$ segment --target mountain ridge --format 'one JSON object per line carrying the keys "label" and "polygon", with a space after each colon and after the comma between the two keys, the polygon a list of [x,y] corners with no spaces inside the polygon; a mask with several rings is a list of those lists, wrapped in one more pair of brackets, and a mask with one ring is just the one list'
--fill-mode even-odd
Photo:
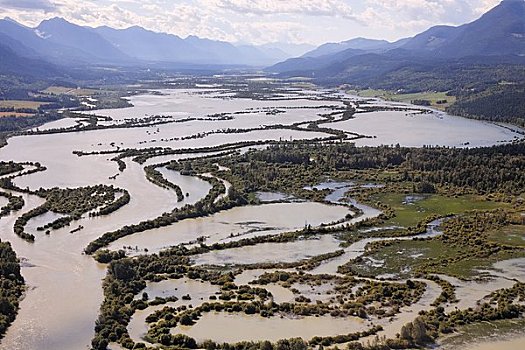
{"label": "mountain ridge", "polygon": [[[366,50],[361,55],[351,49],[315,57],[315,49],[313,57],[303,56],[299,58],[290,59],[267,68],[268,72],[276,73],[288,76],[292,75],[332,77],[339,79],[348,72],[354,73],[359,70],[371,71],[371,67],[376,67],[376,74],[383,74],[390,69],[397,67],[396,60],[416,63],[421,61],[472,60],[479,61],[479,57],[487,57],[487,62],[496,63],[499,57],[502,62],[515,61],[525,61],[525,0],[505,0],[474,21],[457,27],[441,25],[432,27],[425,31],[411,38],[402,39],[399,46],[384,51]],[[375,54],[374,56],[366,56],[367,60],[362,60],[360,56]],[[372,45],[374,40],[369,40],[365,42]],[[322,52],[322,45],[317,52]],[[343,43],[351,43],[352,39]]]}
{"label": "mountain ridge", "polygon": [[[36,58],[51,62],[57,62],[64,65],[91,64],[132,65],[146,66],[150,64],[167,63],[211,65],[250,66],[265,66],[276,63],[283,59],[284,52],[251,45],[236,46],[228,42],[200,38],[193,35],[183,39],[176,35],[156,32],[137,26],[121,29],[115,29],[108,26],[102,26],[96,28],[76,25],[60,17],[56,17],[42,21],[36,28],[30,28],[19,23],[10,18],[0,19],[0,34],[10,37],[11,47],[17,54],[23,56],[28,55],[29,51],[16,49],[22,46],[32,51],[31,58]],[[285,54],[285,59],[292,56]]]}

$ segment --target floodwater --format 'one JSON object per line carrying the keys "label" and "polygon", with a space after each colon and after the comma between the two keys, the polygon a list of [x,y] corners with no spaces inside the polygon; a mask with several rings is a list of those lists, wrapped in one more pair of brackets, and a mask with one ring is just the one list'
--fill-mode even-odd
{"label": "floodwater", "polygon": [[383,319],[378,322],[377,323],[383,326],[384,330],[378,333],[379,337],[384,336],[388,338],[394,338],[400,333],[403,326],[409,322],[411,322],[419,316],[419,312],[431,309],[431,304],[438,298],[442,291],[441,287],[435,282],[427,280],[419,280],[426,284],[426,290],[422,297],[415,303],[409,306],[402,307],[399,314],[395,316],[393,320],[389,320]]}
{"label": "floodwater", "polygon": [[407,237],[379,238],[367,238],[354,243],[344,249],[344,254],[335,258],[325,261],[311,271],[312,274],[337,274],[338,267],[364,254],[366,250],[366,246],[370,243],[379,241],[394,240],[411,240],[417,238],[430,238],[437,237],[443,233],[437,228],[443,220],[436,220],[427,225],[427,231],[419,235]]}
{"label": "floodwater", "polygon": [[477,324],[466,326],[460,329],[459,333],[444,339],[437,348],[445,350],[518,350],[525,349],[525,336],[523,329],[524,324],[523,320],[510,320],[506,321],[497,321],[490,323]]}
{"label": "floodwater", "polygon": [[434,113],[430,114],[407,115],[407,112],[387,111],[357,114],[356,118],[346,121],[329,124],[332,128],[355,132],[364,135],[374,136],[377,138],[356,140],[357,145],[377,146],[382,145],[395,145],[399,143],[401,146],[418,147],[425,145],[459,147],[471,147],[490,146],[502,142],[508,142],[523,136],[505,128],[489,122],[482,122],[449,115],[442,113],[438,114]]}
{"label": "floodwater", "polygon": [[129,169],[119,177],[117,183],[125,183],[130,192],[132,198],[130,203],[109,216],[82,219],[73,223],[73,226],[83,225],[84,229],[74,234],[70,233],[70,226],[54,231],[49,236],[39,235],[34,243],[28,243],[16,237],[12,231],[13,224],[17,216],[43,203],[42,199],[28,195],[23,195],[26,205],[22,211],[0,220],[0,238],[11,242],[16,252],[23,261],[22,273],[29,288],[25,297],[21,302],[18,316],[8,331],[0,346],[1,349],[87,349],[94,334],[94,323],[102,300],[101,279],[105,277],[106,267],[97,263],[92,258],[82,254],[82,250],[94,239],[104,232],[116,229],[139,220],[154,218],[171,207],[177,205],[175,196],[168,191],[162,190],[146,181],[140,167],[130,164]]}
{"label": "floodwater", "polygon": [[34,130],[38,130],[42,131],[47,130],[64,128],[68,128],[76,126],[80,121],[80,119],[74,118],[66,118],[51,122],[50,122],[40,127],[32,129]]}
{"label": "floodwater", "polygon": [[3,197],[0,196],[0,208],[2,208],[6,206],[9,202],[9,200],[7,198]]}
{"label": "floodwater", "polygon": [[[128,326],[128,331],[132,339],[137,342],[145,342],[142,338],[148,331],[148,325],[146,321],[147,316],[167,306],[176,307],[183,305],[190,305],[197,307],[208,301],[210,296],[214,295],[219,292],[219,287],[212,285],[208,282],[198,281],[185,278],[176,280],[165,280],[160,282],[148,283],[146,288],[135,297],[141,299],[143,291],[148,294],[150,301],[157,297],[161,297],[165,298],[171,296],[177,296],[179,301],[149,307],[143,310],[137,310],[134,314]],[[192,300],[183,300],[182,297],[189,294]]]}
{"label": "floodwater", "polygon": [[278,317],[264,318],[258,315],[233,314],[212,312],[203,315],[195,325],[187,327],[178,325],[171,333],[178,334],[185,334],[194,338],[199,341],[203,341],[209,339],[219,342],[259,341],[266,340],[273,341],[298,337],[309,340],[315,336],[332,336],[363,331],[369,328],[366,322],[357,318],[333,318],[328,316],[295,318]]}
{"label": "floodwater", "polygon": [[498,341],[489,341],[485,343],[477,344],[470,345],[460,349],[461,350],[496,350],[494,349],[501,350],[520,350],[525,349],[525,337],[520,337],[520,338]]}
{"label": "floodwater", "polygon": [[[262,100],[240,99],[229,98],[222,90],[198,89],[178,89],[176,90],[159,90],[160,94],[146,94],[133,96],[129,98],[130,102],[135,106],[127,108],[119,109],[100,110],[92,112],[86,112],[86,114],[94,114],[111,117],[117,120],[128,118],[142,118],[146,116],[153,116],[158,115],[171,116],[178,119],[189,117],[204,117],[210,115],[222,113],[230,114],[241,111],[250,110],[276,109],[284,107],[317,107],[329,105],[341,107],[345,106],[340,102],[313,101],[305,99],[277,101],[279,100]],[[298,114],[303,114],[300,110]]]}
{"label": "floodwater", "polygon": [[200,265],[229,265],[246,264],[269,263],[287,263],[299,261],[319,255],[329,253],[338,250],[339,243],[333,236],[327,235],[311,239],[305,239],[287,243],[265,243],[252,246],[247,246],[225,250],[209,252],[195,257],[195,264]]}
{"label": "floodwater", "polygon": [[450,276],[439,275],[440,278],[452,284],[455,288],[456,297],[459,301],[458,303],[454,303],[446,307],[446,312],[450,312],[456,309],[462,309],[475,308],[479,302],[492,293],[498,290],[512,288],[516,282],[505,278],[492,278],[487,281],[463,281]]}
{"label": "floodwater", "polygon": [[[343,103],[324,100],[322,95],[310,91],[293,100],[267,100],[235,99],[217,90],[166,90],[160,95],[147,94],[130,98],[135,107],[95,112],[117,120],[106,124],[121,123],[123,119],[157,115],[169,115],[172,120],[194,117],[208,119],[126,129],[122,128],[58,134],[22,136],[9,139],[8,145],[0,149],[0,161],[40,162],[48,170],[15,179],[15,183],[22,188],[78,187],[99,184],[109,184],[128,190],[131,196],[130,203],[109,216],[79,219],[71,227],[85,226],[81,231],[71,235],[69,227],[54,231],[49,236],[39,235],[34,243],[27,243],[13,234],[13,224],[18,216],[44,203],[39,197],[23,194],[26,204],[22,210],[0,219],[0,239],[10,241],[23,262],[22,273],[29,289],[21,302],[18,316],[0,344],[0,349],[49,350],[89,349],[99,308],[103,298],[101,284],[107,268],[81,253],[87,244],[104,233],[145,220],[152,219],[174,208],[193,203],[207,194],[210,186],[205,181],[162,170],[166,177],[177,183],[189,196],[179,203],[173,191],[160,188],[145,179],[143,166],[126,160],[127,169],[120,174],[117,163],[110,161],[114,154],[78,157],[73,151],[100,151],[127,148],[170,147],[174,149],[208,147],[242,141],[296,140],[328,137],[325,133],[283,129],[246,131],[269,125],[288,125],[321,119],[320,114],[332,111],[328,106],[342,107]],[[200,236],[209,236],[205,243],[221,242],[259,235],[301,229],[306,223],[314,226],[339,220],[349,213],[348,207],[308,203],[280,203],[234,209],[205,218],[184,221],[163,229],[147,231],[115,242],[110,248],[118,249],[124,245],[146,248],[156,251],[171,245],[190,242]],[[433,120],[431,116],[405,117],[402,113],[362,113],[352,120],[331,125],[345,130],[378,137],[357,142],[361,144],[398,143],[411,145],[440,144],[455,146],[468,141],[471,145],[490,144],[514,139],[517,134],[492,124],[453,117]],[[209,314],[188,332],[204,337],[206,325],[219,323],[233,329],[246,330],[256,326],[256,331],[224,333],[223,337],[273,338],[283,336],[310,336],[318,332],[333,335],[365,326],[353,321],[330,319],[311,319],[293,320]],[[73,126],[75,120],[65,120],[47,124],[39,129]],[[312,246],[307,256],[322,253],[323,245]],[[220,120],[210,115],[225,112],[228,118]],[[159,162],[180,158],[179,156],[157,157]],[[229,129],[242,129],[242,133],[223,133]],[[290,258],[302,258],[300,254]],[[311,244],[306,241],[297,244]]]}
{"label": "floodwater", "polygon": [[43,234],[43,232],[37,232],[37,228],[38,228],[54,221],[60,218],[65,217],[65,215],[56,213],[49,211],[45,213],[36,217],[30,219],[27,224],[26,227],[25,231],[29,233],[38,234]]}
{"label": "floodwater", "polygon": [[194,204],[206,196],[212,187],[210,183],[199,178],[198,177],[181,175],[179,172],[167,169],[168,168],[159,168],[158,171],[162,174],[164,178],[170,182],[179,186],[180,187],[185,198],[183,201],[186,204]]}
{"label": "floodwater", "polygon": [[274,234],[301,229],[309,224],[315,227],[325,223],[335,222],[345,217],[350,211],[345,206],[335,206],[311,202],[301,203],[276,203],[253,206],[238,207],[206,217],[186,220],[178,222],[166,227],[146,231],[119,239],[110,245],[110,249],[117,250],[125,246],[138,247],[142,254],[146,248],[150,254],[169,247],[181,244],[190,244],[200,237],[206,237],[205,243],[210,244],[218,242],[225,242],[258,236]]}
{"label": "floodwater", "polygon": [[262,202],[269,202],[286,201],[293,200],[294,197],[290,195],[284,193],[272,192],[257,192],[256,194],[258,199]]}
{"label": "floodwater", "polygon": [[517,280],[525,284],[525,258],[517,258],[519,259],[514,259],[498,262],[493,265],[493,269],[488,271],[493,275],[513,280]]}

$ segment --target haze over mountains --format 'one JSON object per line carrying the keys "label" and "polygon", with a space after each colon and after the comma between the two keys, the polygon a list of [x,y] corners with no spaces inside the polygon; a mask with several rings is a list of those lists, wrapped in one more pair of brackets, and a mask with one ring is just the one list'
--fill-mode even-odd
{"label": "haze over mountains", "polygon": [[454,60],[464,60],[494,62],[518,62],[525,61],[525,0],[504,0],[497,6],[477,20],[471,23],[456,27],[448,26],[437,26],[413,37],[390,43],[386,41],[370,40],[360,38],[336,44],[326,44],[298,58],[294,58],[270,67],[267,71],[292,75],[318,76],[331,77],[347,75],[352,76],[357,70],[361,73],[374,71],[378,73],[384,73],[392,69],[396,69],[404,65],[437,63]]}
{"label": "haze over mountains", "polygon": [[[106,26],[95,28],[79,26],[60,18],[45,20],[35,28],[30,28],[20,24],[13,20],[7,18],[0,21],[0,46],[3,52],[10,51],[15,57],[37,59],[60,65],[71,66],[87,64],[104,65],[124,65],[145,66],[153,64],[169,64],[229,66],[266,66],[294,56],[298,50],[307,51],[311,47],[299,46],[282,46],[269,44],[262,46],[242,45],[236,46],[230,43],[199,38],[195,36],[190,36],[184,39],[172,34],[158,33],[136,26],[125,29],[116,29]],[[6,60],[0,69],[6,71],[10,70]],[[283,50],[289,48],[292,52],[288,53]]]}
{"label": "haze over mountains", "polygon": [[284,75],[297,75],[344,79],[348,78],[363,79],[407,66],[436,64],[451,61],[520,62],[525,61],[525,0],[505,0],[475,22],[456,27],[448,26],[437,26],[415,36],[392,43],[384,40],[374,40],[359,38],[337,43],[328,43],[302,54],[310,48],[304,45],[282,44],[270,44],[261,46],[233,44],[190,36],[184,39],[172,34],[158,33],[136,26],[125,29],[116,29],[106,26],[95,28],[79,26],[60,18],[45,20],[37,28],[29,28],[7,18],[0,21],[0,53],[2,60],[0,73],[28,75],[53,75],[64,67],[94,66],[165,67],[176,69],[182,67],[213,67],[218,68],[255,66],[260,67],[274,65],[266,70]]}
{"label": "haze over mountains", "polygon": [[349,49],[358,50],[365,52],[375,52],[379,53],[400,47],[411,38],[402,39],[392,43],[385,40],[378,40],[362,38],[356,38],[338,43],[327,43],[322,45],[315,49],[304,54],[303,57],[320,57],[326,55],[335,54]]}

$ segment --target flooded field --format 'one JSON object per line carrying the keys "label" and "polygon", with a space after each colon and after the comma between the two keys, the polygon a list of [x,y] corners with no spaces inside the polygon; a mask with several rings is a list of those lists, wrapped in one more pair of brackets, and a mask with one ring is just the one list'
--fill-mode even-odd
{"label": "flooded field", "polygon": [[231,209],[208,217],[186,220],[167,227],[143,232],[138,234],[122,238],[111,244],[110,249],[117,250],[125,246],[138,247],[139,251],[147,249],[149,253],[154,253],[171,246],[182,244],[190,244],[200,237],[205,237],[204,241],[209,244],[217,242],[226,242],[246,238],[292,231],[304,228],[307,225],[318,226],[324,223],[328,224],[345,218],[347,214],[351,213],[347,207],[326,205],[321,203],[305,202],[303,203],[283,203],[265,204],[258,206],[248,206]]}
{"label": "flooded field", "polygon": [[172,330],[176,333],[186,334],[200,341],[211,339],[221,342],[257,341],[262,340],[276,341],[282,339],[286,339],[298,337],[308,339],[317,336],[331,336],[339,334],[346,334],[366,330],[367,326],[364,321],[357,318],[349,318],[337,319],[329,317],[311,317],[295,319],[275,317],[276,318],[265,318],[258,316],[253,316],[233,314],[214,313],[210,313],[203,316],[195,326],[189,327],[179,327]]}
{"label": "flooded field", "polygon": [[336,239],[331,236],[327,235],[310,239],[305,239],[289,243],[267,243],[221,251],[208,253],[195,257],[195,263],[198,265],[228,265],[251,264],[274,262],[281,262],[286,263],[303,260],[318,255],[329,253],[338,249],[339,243]]}
{"label": "flooded field", "polygon": [[525,344],[525,337],[523,334],[523,321],[498,321],[491,324],[486,323],[479,325],[467,326],[458,334],[445,339],[439,344],[438,349],[449,350],[490,350],[494,349],[501,350],[520,350],[524,348]]}
{"label": "flooded field", "polygon": [[[413,115],[403,112],[382,111],[362,114],[356,118],[348,121],[331,124],[335,129],[350,130],[361,134],[377,136],[377,138],[356,141],[358,145],[365,145],[374,146],[399,144],[403,146],[418,147],[425,145],[438,145],[454,147],[477,147],[486,146],[521,138],[519,135],[492,123],[475,121],[442,113],[419,114]],[[406,130],[418,130],[407,134]],[[476,133],[471,133],[472,128],[476,129]]]}
{"label": "flooded field", "polygon": [[[206,196],[212,187],[208,181],[159,167],[164,178],[180,186],[185,198],[179,202],[174,191],[162,188],[146,180],[144,166],[172,160],[210,155],[206,152],[153,157],[141,165],[130,158],[123,159],[127,169],[119,172],[119,164],[112,160],[114,153],[77,156],[74,151],[92,152],[161,147],[176,150],[219,146],[229,143],[249,141],[309,140],[330,137],[325,131],[287,128],[295,124],[309,123],[321,120],[321,115],[346,106],[333,98],[352,99],[344,94],[302,90],[290,92],[289,99],[265,99],[235,98],[220,89],[202,90],[163,90],[158,94],[146,94],[130,97],[133,107],[89,112],[113,118],[99,125],[108,126],[124,123],[124,119],[163,115],[180,122],[129,128],[114,128],[77,132],[19,136],[9,139],[8,145],[0,149],[0,159],[4,161],[37,162],[46,167],[45,171],[14,178],[14,184],[23,189],[82,187],[100,184],[109,184],[128,191],[131,199],[128,204],[107,216],[90,217],[86,214],[72,226],[54,230],[48,236],[41,232],[34,243],[28,243],[14,234],[13,227],[18,217],[43,204],[44,200],[32,194],[12,192],[25,199],[25,208],[0,219],[0,239],[11,243],[22,261],[22,272],[28,288],[16,319],[0,343],[0,349],[49,350],[72,350],[89,349],[103,296],[101,282],[108,268],[82,252],[88,244],[105,233],[157,217],[176,208],[194,204]],[[183,220],[161,228],[148,230],[116,240],[107,247],[115,251],[127,246],[129,255],[152,254],[180,244],[195,246],[198,238],[207,244],[231,242],[246,238],[278,234],[347,220],[345,225],[380,216],[380,210],[349,200],[341,201],[350,183],[325,186],[332,191],[324,203],[309,201],[294,201],[287,193],[259,192],[258,197],[263,204],[237,207],[199,218]],[[338,130],[375,137],[358,140],[357,145],[397,144],[415,146],[429,145],[462,146],[492,145],[513,140],[519,135],[510,130],[493,124],[444,115],[429,114],[408,116],[403,112],[372,112],[359,114],[355,119],[323,125]],[[173,328],[172,332],[190,335],[198,340],[212,339],[219,342],[232,342],[246,340],[275,340],[294,337],[334,336],[370,329],[370,321],[352,317],[338,318],[328,316],[291,318],[210,312],[204,315],[194,326]],[[340,242],[332,235],[322,235],[285,243],[269,243],[201,254],[194,257],[194,263],[211,265],[250,264],[269,262],[293,262],[340,250]],[[195,280],[181,279],[148,284],[145,291],[151,299],[157,297],[178,296],[180,300],[167,306],[189,304],[179,297],[190,293],[192,306],[196,307],[216,293],[219,287]],[[336,275],[338,266],[362,254],[373,238],[360,241],[344,249],[344,254],[323,262],[309,273]],[[166,304],[137,311],[133,316],[128,330],[132,339],[140,340],[147,331],[146,317]],[[394,328],[385,330],[387,334],[395,334],[398,325],[425,309],[438,290],[432,285],[419,302],[403,312]],[[495,269],[509,277],[523,280],[525,273],[523,261],[507,261],[495,265]],[[278,303],[293,301],[294,296],[289,289],[273,284],[267,287]],[[28,230],[32,230],[59,217],[50,212],[29,222]],[[73,127],[77,121],[68,119],[47,124],[39,130]],[[347,204],[353,204],[364,213],[355,216]],[[464,286],[463,300],[471,295],[468,288]],[[84,228],[75,233],[70,233],[76,226]],[[227,190],[232,185],[221,178]],[[434,231],[418,238],[432,237]],[[0,196],[0,207],[6,203]],[[189,117],[201,119],[181,121]],[[214,114],[224,114],[219,120]],[[238,133],[227,129],[242,129]]]}
{"label": "flooded field", "polygon": [[512,339],[508,340],[496,341],[479,344],[468,345],[463,348],[465,350],[491,350],[495,349],[502,350],[519,350],[525,348],[525,336],[520,338]]}

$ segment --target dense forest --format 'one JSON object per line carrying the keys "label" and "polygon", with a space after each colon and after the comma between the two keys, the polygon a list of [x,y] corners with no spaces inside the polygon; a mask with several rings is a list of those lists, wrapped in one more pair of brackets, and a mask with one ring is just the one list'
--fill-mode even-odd
{"label": "dense forest", "polygon": [[493,86],[479,92],[461,90],[457,93],[458,101],[449,108],[448,112],[472,118],[510,123],[521,126],[525,126],[525,85],[508,83],[509,84],[501,84]]}
{"label": "dense forest", "polygon": [[[5,188],[14,189],[23,192],[28,192],[37,195],[46,200],[45,203],[23,214],[16,219],[14,226],[14,233],[26,240],[32,242],[35,240],[35,235],[25,231],[25,227],[30,220],[46,213],[51,212],[60,216],[54,220],[44,225],[37,227],[37,231],[45,231],[46,234],[50,234],[52,230],[57,230],[63,227],[68,226],[75,220],[79,220],[82,216],[87,214],[91,217],[104,215],[108,215],[130,202],[130,196],[128,192],[111,186],[103,185],[99,185],[80,188],[70,188],[62,189],[58,188],[44,189],[40,189],[34,192],[25,190],[19,188],[10,181],[3,180],[2,185]],[[21,198],[13,196],[12,202],[19,203]],[[18,209],[9,207],[9,210],[14,209]]]}
{"label": "dense forest", "polygon": [[[498,192],[512,194],[519,193],[525,186],[525,175],[522,170],[525,166],[525,143],[520,143],[483,148],[464,149],[432,147],[416,148],[392,147],[356,147],[351,144],[342,144],[318,145],[314,144],[273,146],[268,151],[246,153],[231,163],[233,169],[241,168],[237,172],[241,177],[255,179],[260,183],[268,183],[274,181],[287,181],[282,169],[293,167],[296,175],[303,171],[313,174],[328,173],[332,171],[351,171],[373,169],[397,169],[402,181],[429,182],[436,186],[466,187],[483,194]],[[273,167],[258,166],[258,162],[277,165]]]}
{"label": "dense forest", "polygon": [[[451,284],[434,275],[450,265],[474,259],[492,260],[497,258],[523,255],[523,248],[508,246],[491,241],[489,232],[515,222],[515,212],[501,203],[514,200],[524,189],[525,144],[521,143],[478,149],[381,147],[357,147],[349,143],[312,144],[300,141],[274,145],[264,150],[253,150],[246,153],[170,162],[168,168],[194,175],[206,172],[227,180],[232,184],[226,199],[214,204],[217,197],[225,188],[219,188],[198,208],[187,207],[151,221],[105,234],[85,250],[94,254],[98,261],[110,264],[104,287],[105,296],[92,345],[94,349],[105,349],[109,342],[115,341],[127,348],[146,348],[144,343],[134,343],[126,328],[134,311],[175,301],[173,297],[149,299],[147,295],[136,298],[148,281],[188,278],[210,282],[220,287],[220,292],[198,307],[165,307],[148,316],[149,330],[145,340],[172,348],[245,349],[287,349],[291,346],[302,349],[350,342],[349,349],[407,349],[421,346],[455,330],[461,325],[486,320],[512,319],[521,316],[525,308],[510,303],[483,304],[480,308],[444,314],[442,305],[457,301]],[[417,282],[409,281],[402,283],[362,281],[360,274],[352,270],[353,262],[338,269],[342,276],[309,275],[308,271],[325,260],[342,255],[342,250],[291,263],[272,263],[236,266],[237,274],[244,269],[274,269],[297,268],[299,272],[269,272],[258,278],[257,284],[277,283],[286,288],[302,283],[314,285],[328,283],[337,284],[337,303],[324,302],[310,303],[308,298],[298,294],[292,303],[263,303],[269,297],[266,290],[253,286],[236,286],[233,282],[233,273],[227,269],[193,266],[190,258],[197,254],[270,242],[291,242],[309,236],[337,233],[350,243],[363,238],[360,228],[382,226],[397,213],[387,205],[376,202],[384,213],[378,218],[355,225],[314,229],[306,227],[302,230],[208,245],[203,242],[191,249],[179,245],[158,254],[127,258],[123,251],[115,252],[99,249],[118,237],[170,224],[182,218],[203,216],[239,205],[258,203],[253,194],[258,191],[276,191],[293,194],[298,198],[323,201],[328,192],[324,190],[308,190],[304,187],[328,179],[381,183],[385,187],[367,187],[355,190],[372,195],[397,191],[406,194],[420,191],[429,196],[436,192],[442,197],[453,198],[466,193],[492,199],[503,208],[482,212],[473,211],[447,220],[443,227],[445,233],[424,243],[438,242],[462,253],[424,260],[414,268],[415,277],[432,279],[444,289],[433,305],[433,309],[404,326],[398,338],[378,341],[369,347],[353,342],[381,331],[381,327],[374,327],[365,332],[328,337],[318,337],[308,340],[290,339],[277,342],[243,342],[235,344],[200,343],[189,337],[170,332],[177,324],[192,326],[206,313],[215,311],[274,317],[278,315],[310,316],[317,315],[372,317],[393,317],[403,305],[410,305],[421,297],[423,286]],[[415,225],[401,229],[368,233],[367,237],[411,236],[426,231],[428,222],[451,214],[447,211],[440,215],[422,216],[423,220]],[[518,284],[512,289],[499,291],[493,298],[522,296],[523,287]],[[366,254],[372,254],[398,242],[394,240],[371,244]],[[379,302],[383,307],[372,307]],[[358,285],[357,292],[350,293]]]}
{"label": "dense forest", "polygon": [[457,97],[457,102],[449,108],[448,112],[471,118],[511,123],[522,126],[525,124],[525,99],[523,81],[525,81],[525,70],[521,64],[483,64],[464,62],[441,64],[437,63],[429,64],[402,65],[379,74],[374,71],[367,73],[367,69],[374,69],[374,67],[361,70],[357,69],[339,74],[339,78],[326,78],[317,80],[322,85],[334,86],[344,84],[360,88],[369,88],[410,93],[433,91],[446,92]]}
{"label": "dense forest", "polygon": [[10,244],[5,242],[0,242],[0,318],[0,339],[15,318],[18,310],[19,299],[24,291],[24,280],[21,275],[19,261]]}

